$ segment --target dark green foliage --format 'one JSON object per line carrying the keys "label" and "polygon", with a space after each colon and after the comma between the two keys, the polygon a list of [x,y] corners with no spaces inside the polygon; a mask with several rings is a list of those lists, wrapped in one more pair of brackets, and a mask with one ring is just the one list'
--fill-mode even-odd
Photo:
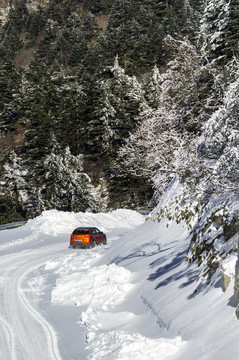
{"label": "dark green foliage", "polygon": [[9,14],[9,20],[4,26],[4,31],[2,35],[2,45],[6,47],[7,51],[7,53],[9,53],[13,54],[23,46],[22,36],[25,32],[26,28],[25,27],[26,22],[27,24],[28,16],[28,12],[25,4],[23,0],[18,2],[17,2],[14,7],[11,7]]}
{"label": "dark green foliage", "polygon": [[[29,82],[29,86],[25,95],[24,107],[27,126],[25,151],[31,161],[39,160],[51,150],[51,139],[53,132],[64,149],[68,144],[74,153],[78,147],[79,136],[78,133],[80,103],[83,95],[79,86],[76,81],[75,76],[62,77],[61,73],[55,73],[51,80],[44,65],[36,59],[31,65],[27,74]],[[40,85],[35,86],[35,78],[41,79]]]}
{"label": "dark green foliage", "polygon": [[234,55],[238,56],[239,52],[239,4],[237,0],[231,0],[229,6],[229,17],[226,29],[225,30],[224,42],[225,46],[222,50],[223,54],[230,57]]}
{"label": "dark green foliage", "polygon": [[[50,145],[50,140],[52,125],[51,113],[55,103],[55,92],[51,84],[48,80],[45,67],[36,59],[31,65],[27,74],[29,85],[24,94],[24,100],[25,120],[27,124],[25,151],[31,161],[35,161],[41,159],[43,155],[47,153]],[[40,80],[39,84],[36,83]]]}
{"label": "dark green foliage", "polygon": [[130,175],[126,176],[126,175],[122,176],[113,171],[113,175],[111,172],[111,178],[109,190],[110,200],[109,206],[112,208],[117,208],[119,203],[123,208],[139,208],[143,205],[149,205],[149,199],[152,199],[154,191],[153,190],[153,184],[149,179],[141,177],[134,177]]}
{"label": "dark green foliage", "polygon": [[7,196],[0,196],[0,224],[5,224],[5,223],[21,221],[25,220],[25,213],[22,208],[20,203],[14,199],[11,198]]}
{"label": "dark green foliage", "polygon": [[209,60],[217,59],[224,64],[234,56],[237,56],[239,51],[239,27],[238,23],[239,17],[239,4],[237,0],[233,0],[228,3],[226,0],[220,2],[213,8],[209,6],[209,9],[206,11],[205,18],[207,26],[205,30],[205,36],[207,40],[208,48],[208,52]]}
{"label": "dark green foliage", "polygon": [[83,3],[84,8],[88,9],[93,13],[109,13],[110,10],[114,1],[115,0],[82,0],[82,5]]}
{"label": "dark green foliage", "polygon": [[0,91],[1,95],[0,100],[0,126],[1,132],[6,132],[14,130],[20,123],[19,118],[19,88],[21,80],[20,74],[12,60],[7,60],[3,66],[0,66]]}
{"label": "dark green foliage", "polygon": [[31,38],[33,39],[44,29],[45,23],[44,19],[41,13],[42,12],[36,12],[38,13],[32,12],[34,13],[30,13],[26,22],[26,26],[29,38]]}

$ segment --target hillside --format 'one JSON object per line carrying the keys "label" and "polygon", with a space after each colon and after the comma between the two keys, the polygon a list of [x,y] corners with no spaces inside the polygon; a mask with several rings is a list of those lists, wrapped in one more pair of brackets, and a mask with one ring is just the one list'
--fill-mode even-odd
{"label": "hillside", "polygon": [[[1,222],[36,216],[43,210],[53,208],[79,211],[88,209],[95,211],[121,206],[138,208],[147,206],[152,199],[155,190],[151,174],[147,170],[134,174],[117,154],[129,137],[149,114],[157,112],[160,102],[161,83],[155,77],[155,71],[164,72],[168,62],[175,56],[175,48],[164,40],[169,33],[177,38],[187,35],[195,43],[195,36],[199,28],[198,17],[199,2],[192,1],[190,5],[180,1],[109,1],[105,0],[39,1],[12,0],[0,2],[0,15],[1,20],[0,39],[0,75],[1,97],[0,121],[1,139],[0,147],[1,177],[1,206],[5,215]],[[150,162],[155,167],[153,156]]]}
{"label": "hillside", "polygon": [[232,0],[228,5],[226,1],[140,1],[107,0],[77,1],[13,1],[0,3],[1,28],[0,33],[0,86],[1,90],[0,127],[1,134],[0,145],[1,183],[0,203],[2,223],[36,216],[43,210],[52,208],[76,211],[96,211],[121,207],[137,208],[155,205],[175,174],[188,185],[187,196],[196,188],[199,197],[235,188],[237,165],[237,118],[238,30],[235,20],[238,15],[238,3]]}
{"label": "hillside", "polygon": [[154,207],[175,174],[187,185],[187,197],[196,190],[200,201],[207,201],[210,194],[236,188],[237,158],[237,124],[238,32],[237,21],[239,4],[235,1],[203,1],[107,0],[37,1],[14,0],[0,2],[0,87],[1,91],[0,114],[0,156],[1,176],[0,201],[1,223],[34,217],[44,210],[53,208],[70,211],[98,211],[120,207],[133,208]]}

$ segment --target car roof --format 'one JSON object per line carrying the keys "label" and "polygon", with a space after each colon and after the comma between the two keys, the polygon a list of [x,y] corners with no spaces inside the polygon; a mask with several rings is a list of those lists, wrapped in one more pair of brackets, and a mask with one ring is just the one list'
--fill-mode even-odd
{"label": "car roof", "polygon": [[94,229],[97,227],[79,227],[75,228],[78,230],[82,229],[87,230]]}

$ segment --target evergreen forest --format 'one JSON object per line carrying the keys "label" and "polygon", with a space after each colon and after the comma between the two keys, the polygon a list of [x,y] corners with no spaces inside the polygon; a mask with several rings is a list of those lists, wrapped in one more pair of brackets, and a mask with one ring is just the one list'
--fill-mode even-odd
{"label": "evergreen forest", "polygon": [[56,209],[64,211],[103,211],[119,208],[144,209],[155,205],[163,192],[176,175],[185,186],[186,197],[200,197],[205,203],[214,192],[220,194],[228,190],[238,191],[239,153],[239,98],[239,61],[239,4],[237,0],[124,0],[1,0],[0,8],[0,223],[29,219],[48,209]]}

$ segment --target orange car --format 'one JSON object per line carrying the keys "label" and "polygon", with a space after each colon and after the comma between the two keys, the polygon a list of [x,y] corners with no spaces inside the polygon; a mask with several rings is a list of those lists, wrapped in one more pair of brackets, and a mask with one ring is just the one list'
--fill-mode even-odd
{"label": "orange car", "polygon": [[70,240],[70,247],[74,248],[78,247],[82,248],[83,247],[93,247],[101,243],[105,244],[107,243],[107,239],[106,235],[97,228],[95,227],[79,227],[75,229],[71,235]]}

